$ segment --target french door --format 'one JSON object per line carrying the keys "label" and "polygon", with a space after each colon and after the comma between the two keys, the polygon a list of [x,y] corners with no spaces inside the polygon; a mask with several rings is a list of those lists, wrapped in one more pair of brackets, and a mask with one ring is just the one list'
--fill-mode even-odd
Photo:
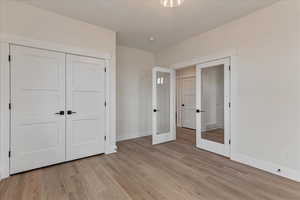
{"label": "french door", "polygon": [[13,174],[58,163],[66,161],[102,153],[104,152],[105,118],[105,65],[103,60],[38,49],[14,45],[10,45],[10,49],[12,57],[11,64],[11,142],[10,173]]}
{"label": "french door", "polygon": [[176,78],[175,71],[171,69],[161,68],[156,66],[153,70],[153,90],[152,94],[153,108],[153,123],[152,144],[158,144],[168,142],[176,139],[176,129],[175,116],[176,82]]}
{"label": "french door", "polygon": [[196,68],[196,130],[196,143],[197,147],[209,151],[225,156],[230,156],[230,103],[230,59],[228,58],[197,65]]}

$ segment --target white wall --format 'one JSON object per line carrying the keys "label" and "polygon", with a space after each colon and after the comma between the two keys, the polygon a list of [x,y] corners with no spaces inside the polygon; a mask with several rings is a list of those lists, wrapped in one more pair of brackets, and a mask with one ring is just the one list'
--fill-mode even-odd
{"label": "white wall", "polygon": [[192,66],[187,67],[180,69],[176,70],[176,77],[178,78],[184,76],[196,76],[196,66],[194,65]]}
{"label": "white wall", "polygon": [[272,171],[274,166],[282,166],[282,173],[288,177],[286,173],[293,172],[297,175],[299,180],[300,160],[300,58],[300,0],[285,0],[243,18],[201,35],[191,38],[157,54],[156,63],[163,66],[188,61],[196,57],[207,56],[233,48],[237,49],[237,63],[232,69],[232,154],[237,155],[246,162],[256,165],[260,161],[260,167]]}
{"label": "white wall", "polygon": [[4,0],[0,0],[0,33],[3,32],[4,18],[4,5],[3,4]]}
{"label": "white wall", "polygon": [[116,134],[116,67],[115,63],[116,39],[116,33],[110,30],[92,25],[66,17],[18,2],[1,0],[4,2],[0,4],[2,9],[0,15],[1,16],[0,23],[1,31],[0,36],[4,37],[4,35],[12,35],[15,37],[24,38],[32,40],[41,41],[79,49],[87,49],[99,52],[99,54],[109,54],[112,56],[111,65],[110,100],[108,103],[110,110],[110,131],[109,140],[112,146],[114,147],[116,139],[115,132]]}
{"label": "white wall", "polygon": [[154,66],[154,55],[148,52],[137,49],[121,46],[117,46],[117,88],[118,94],[117,101],[118,107],[117,120],[117,140],[122,140],[149,135],[151,134],[152,126],[152,69]]}

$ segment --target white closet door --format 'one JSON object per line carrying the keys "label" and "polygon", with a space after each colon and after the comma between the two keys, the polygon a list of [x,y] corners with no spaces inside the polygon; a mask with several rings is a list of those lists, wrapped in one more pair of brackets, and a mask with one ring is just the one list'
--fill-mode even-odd
{"label": "white closet door", "polygon": [[[12,57],[11,68],[11,100],[12,104],[11,117],[11,146],[10,173],[12,174],[45,166],[61,162],[65,160],[65,116],[63,115],[65,110],[65,54],[31,48],[16,46],[11,46],[11,53]],[[61,114],[55,114],[61,112]]]}
{"label": "white closet door", "polygon": [[67,160],[72,160],[88,156],[104,153],[105,120],[105,64],[104,60],[85,57],[72,55],[67,55],[67,110],[69,114],[67,114]]}

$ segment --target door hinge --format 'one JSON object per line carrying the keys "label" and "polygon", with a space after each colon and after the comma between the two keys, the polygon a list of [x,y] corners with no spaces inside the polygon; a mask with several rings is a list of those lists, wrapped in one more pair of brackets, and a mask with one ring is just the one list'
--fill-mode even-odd
{"label": "door hinge", "polygon": [[11,155],[11,151],[8,152],[8,156],[10,159]]}
{"label": "door hinge", "polygon": [[229,140],[229,145],[231,145],[231,140]]}
{"label": "door hinge", "polygon": [[106,66],[104,69],[104,72],[106,72]]}
{"label": "door hinge", "polygon": [[229,108],[231,108],[231,102],[229,102]]}
{"label": "door hinge", "polygon": [[11,62],[11,55],[8,55],[8,61]]}
{"label": "door hinge", "polygon": [[104,104],[105,108],[107,106],[107,102],[105,100]]}
{"label": "door hinge", "polygon": [[229,65],[229,71],[231,71],[231,65]]}
{"label": "door hinge", "polygon": [[11,110],[11,103],[9,103],[9,110]]}
{"label": "door hinge", "polygon": [[106,141],[106,136],[104,136],[104,140]]}

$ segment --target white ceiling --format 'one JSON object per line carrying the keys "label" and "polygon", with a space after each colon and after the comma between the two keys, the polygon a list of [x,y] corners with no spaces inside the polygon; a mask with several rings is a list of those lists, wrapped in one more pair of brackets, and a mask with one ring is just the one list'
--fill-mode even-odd
{"label": "white ceiling", "polygon": [[[190,37],[207,31],[264,7],[265,7],[279,0],[185,0],[181,7],[175,8],[163,8],[160,4],[160,0],[19,0],[38,7],[53,11],[60,14],[114,30],[118,32],[118,44],[142,49],[154,52],[166,48]],[[148,38],[151,36],[155,37],[155,40],[151,42]]]}

